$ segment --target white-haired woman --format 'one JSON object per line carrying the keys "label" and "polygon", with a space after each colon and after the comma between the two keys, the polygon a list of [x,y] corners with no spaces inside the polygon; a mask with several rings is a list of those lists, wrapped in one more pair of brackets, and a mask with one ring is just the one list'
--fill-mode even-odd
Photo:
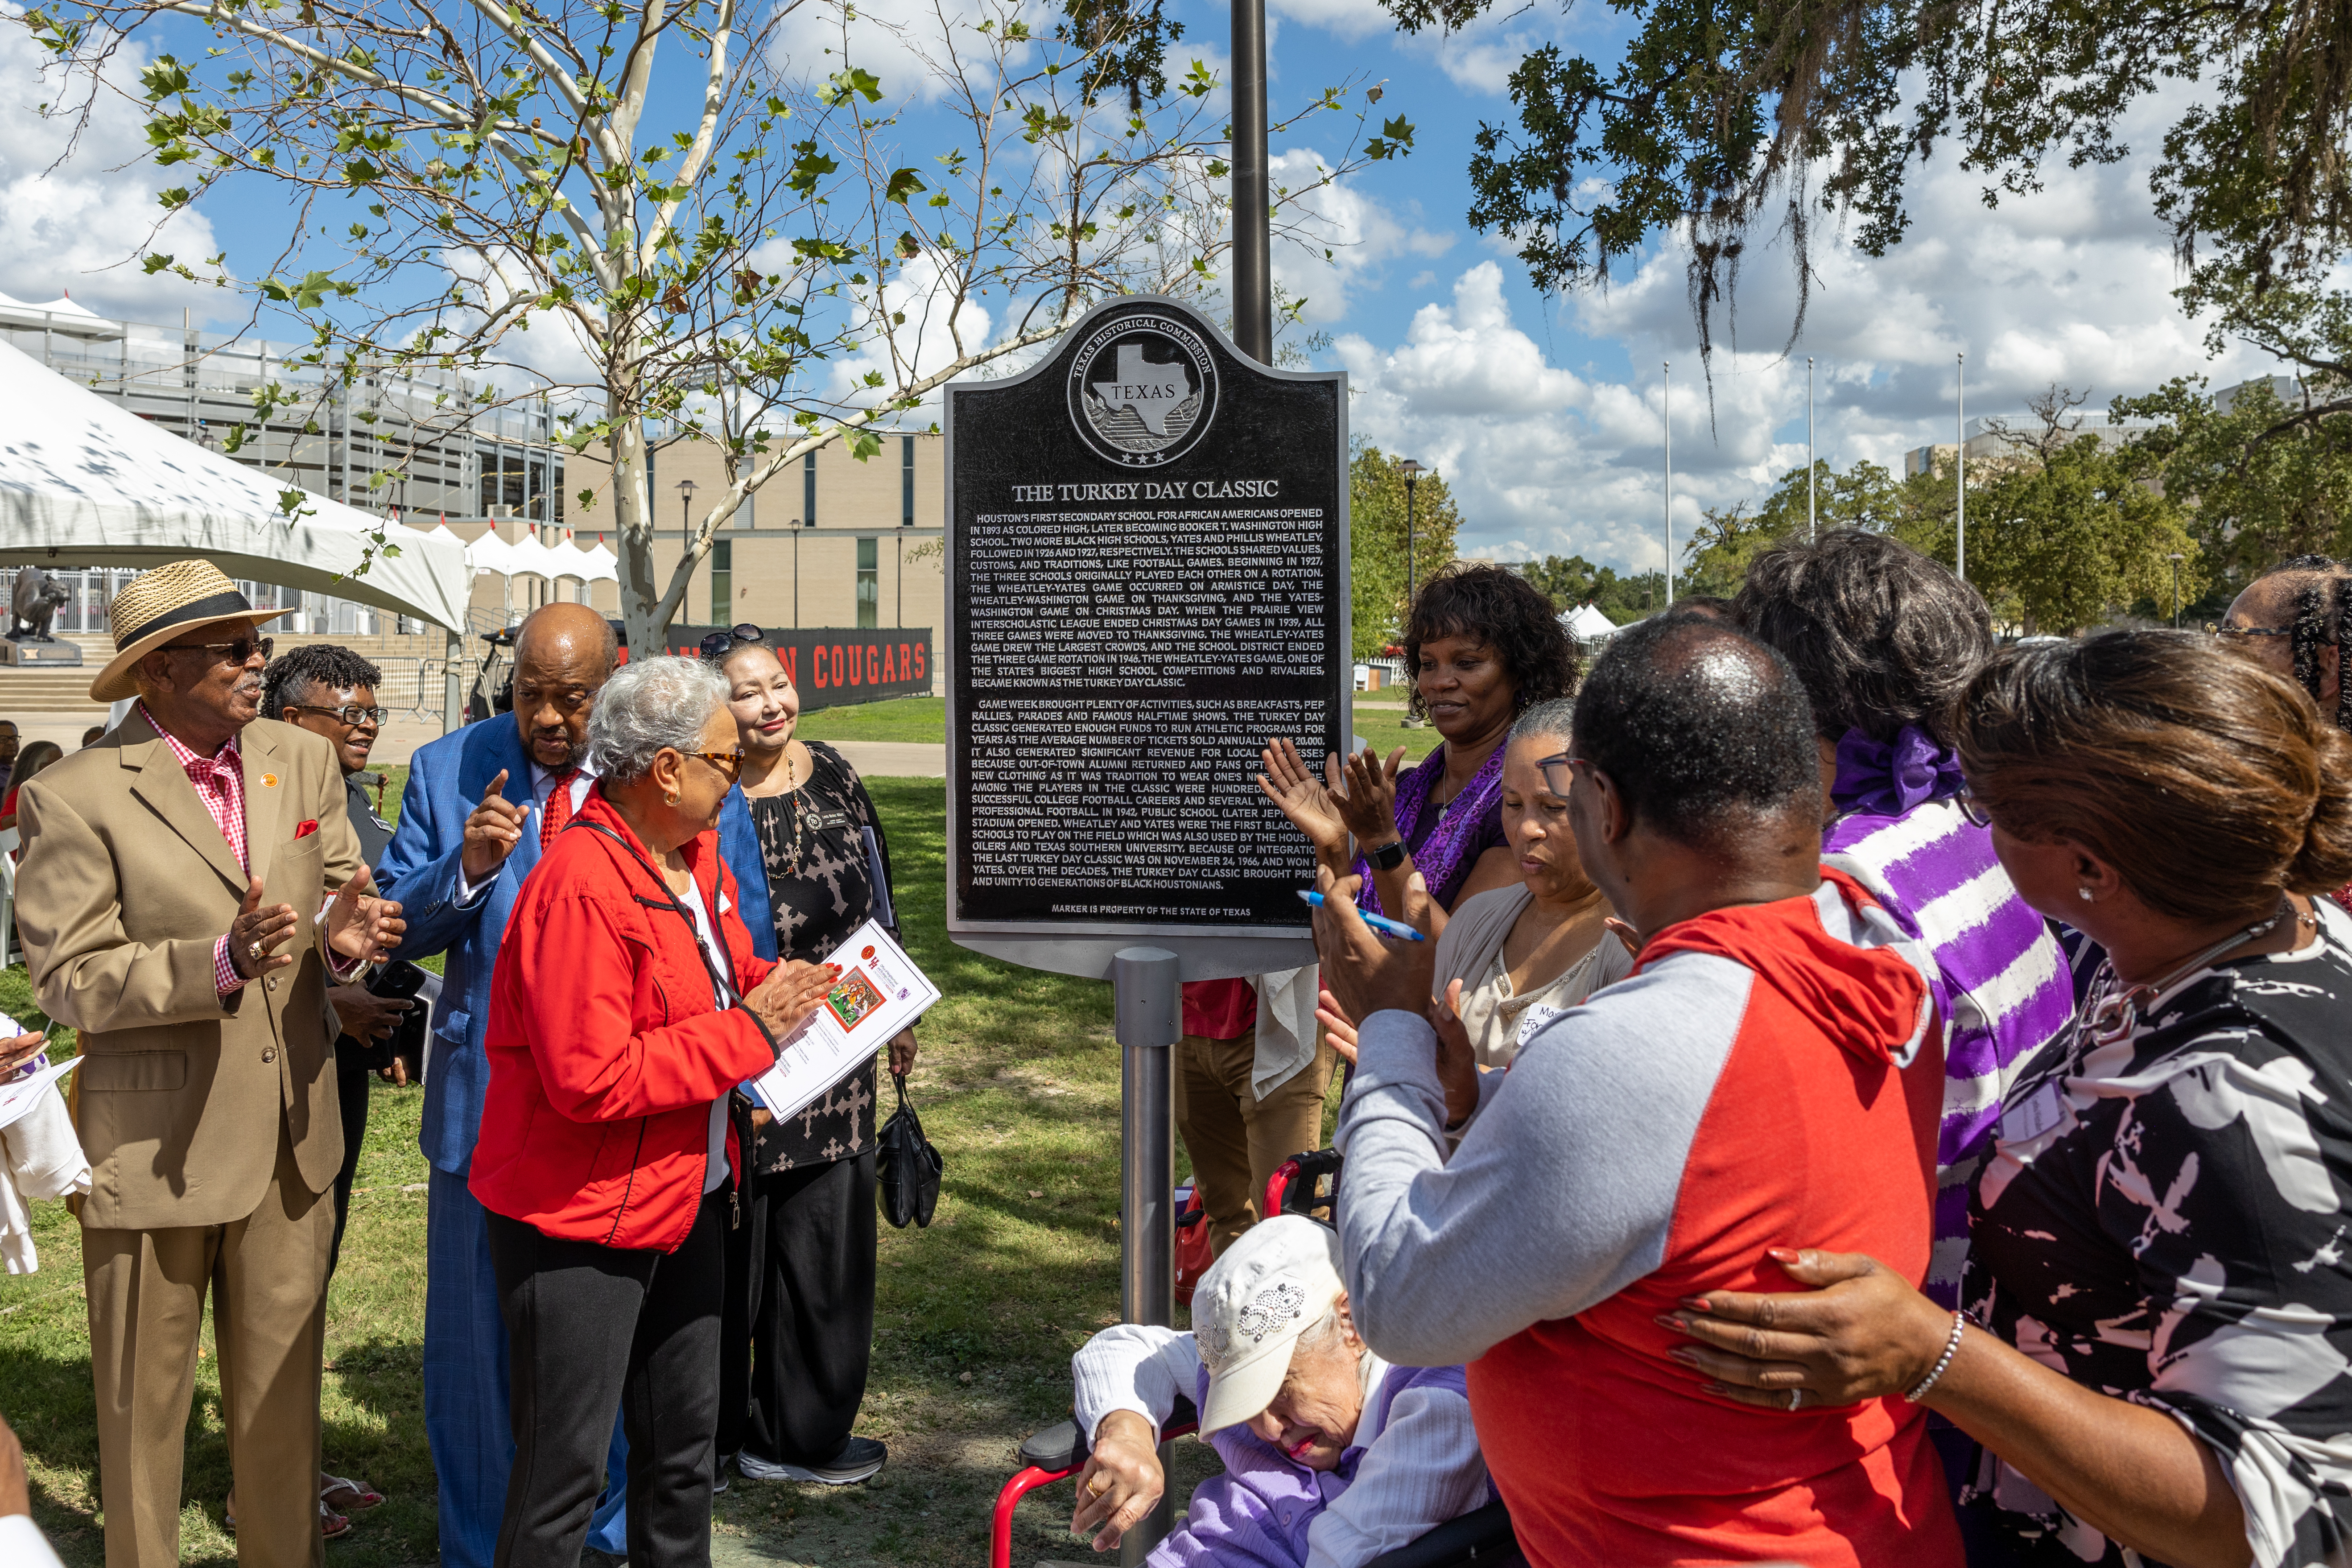
{"label": "white-haired woman", "polygon": [[486,1043],[490,1078],[468,1185],[488,1212],[489,1242],[510,1342],[510,1399],[517,1445],[495,1559],[498,1565],[577,1564],[602,1480],[615,1406],[629,1437],[629,1556],[638,1562],[707,1561],[716,1421],[724,1235],[742,1164],[726,1106],[732,1087],[773,1064],[777,1042],[818,1006],[834,976],[825,966],[761,961],[734,908],[734,883],[717,852],[715,820],[741,758],[722,682],[698,660],[658,657],[625,666],[600,691],[588,727],[600,780],[521,888],[498,953]]}
{"label": "white-haired woman", "polygon": [[1199,1436],[1217,1451],[1225,1471],[1196,1486],[1182,1524],[1150,1556],[1154,1568],[1234,1568],[1279,1563],[1355,1568],[1482,1504],[1490,1494],[1460,1367],[1393,1367],[1365,1346],[1351,1320],[1335,1233],[1301,1215],[1278,1215],[1247,1229],[1204,1274],[1192,1301],[1193,1331],[1125,1324],[1098,1332],[1073,1357],[1077,1421],[1091,1441],[1071,1529],[1104,1552],[1154,1509],[1166,1486],[1156,1447],[1180,1394],[1196,1402]]}

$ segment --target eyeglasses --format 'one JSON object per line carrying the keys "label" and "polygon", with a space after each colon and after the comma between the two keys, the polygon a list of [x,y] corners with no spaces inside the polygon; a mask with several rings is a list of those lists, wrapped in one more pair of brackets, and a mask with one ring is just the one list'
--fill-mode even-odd
{"label": "eyeglasses", "polygon": [[355,705],[330,708],[287,704],[284,710],[289,712],[306,711],[335,718],[347,726],[357,727],[364,723],[373,723],[380,727],[388,720],[390,710],[383,707],[365,707]]}
{"label": "eyeglasses", "polygon": [[1547,792],[1564,800],[1568,796],[1574,778],[1574,767],[1577,760],[1563,752],[1538,760],[1536,764],[1544,780]]}
{"label": "eyeglasses", "polygon": [[759,626],[742,622],[725,631],[715,631],[706,635],[699,642],[699,651],[705,658],[715,658],[724,656],[739,645],[762,642],[764,634]]}
{"label": "eyeglasses", "polygon": [[727,775],[730,781],[739,775],[743,755],[743,749],[740,745],[729,752],[693,752],[683,754],[701,758]]}
{"label": "eyeglasses", "polygon": [[2208,622],[2204,627],[2206,633],[2227,641],[2244,638],[2263,638],[2290,637],[2294,635],[2292,628],[2262,626],[2231,626]]}
{"label": "eyeglasses", "polygon": [[1964,787],[1955,798],[1955,803],[1967,821],[1979,827],[1989,828],[1993,825],[1989,810],[1973,795],[1971,791]]}
{"label": "eyeglasses", "polygon": [[257,649],[265,662],[271,657],[274,641],[270,637],[241,638],[226,644],[167,644],[163,651],[169,653],[198,652],[211,656],[216,659],[242,666],[248,663]]}

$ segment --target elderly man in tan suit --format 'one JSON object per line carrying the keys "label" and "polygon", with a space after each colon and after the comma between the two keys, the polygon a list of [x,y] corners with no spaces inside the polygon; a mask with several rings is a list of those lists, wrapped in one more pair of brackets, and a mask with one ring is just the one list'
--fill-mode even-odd
{"label": "elderly man in tan suit", "polygon": [[324,1291],[333,1215],[328,1194],[342,1152],[327,991],[330,966],[383,955],[399,941],[398,905],[361,894],[370,879],[344,808],[344,784],[331,745],[309,732],[257,717],[268,643],[256,630],[266,620],[214,565],[192,560],[142,573],[111,605],[116,656],[91,685],[94,700],[142,700],[114,731],[48,769],[21,794],[16,915],[40,1006],[79,1032],[79,1129],[94,1178],[80,1212],[109,1568],[157,1568],[177,1562],[184,1443],[205,1297],[210,1290],[233,1467],[240,1563],[280,1568],[323,1560],[317,1495]]}

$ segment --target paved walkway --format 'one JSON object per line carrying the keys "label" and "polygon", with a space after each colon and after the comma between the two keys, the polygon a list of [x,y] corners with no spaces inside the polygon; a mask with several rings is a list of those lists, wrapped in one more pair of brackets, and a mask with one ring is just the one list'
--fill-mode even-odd
{"label": "paved walkway", "polygon": [[[861,775],[876,777],[944,777],[946,748],[943,744],[843,742],[835,743]],[[371,758],[373,763],[385,765],[406,764],[414,752],[441,735],[439,721],[396,719],[386,724]],[[20,741],[49,740],[70,752],[79,748],[84,731],[102,720],[102,714],[87,715],[33,715],[18,720]]]}

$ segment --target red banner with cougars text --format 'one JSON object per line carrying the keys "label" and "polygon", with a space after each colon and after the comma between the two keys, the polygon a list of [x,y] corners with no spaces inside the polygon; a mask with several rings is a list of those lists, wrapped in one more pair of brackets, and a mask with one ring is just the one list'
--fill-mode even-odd
{"label": "red banner with cougars text", "polygon": [[[767,628],[763,637],[799,690],[803,711],[826,707],[931,693],[932,634],[930,628]],[[669,651],[685,656],[698,653],[703,637],[723,628],[673,624],[668,632]]]}

